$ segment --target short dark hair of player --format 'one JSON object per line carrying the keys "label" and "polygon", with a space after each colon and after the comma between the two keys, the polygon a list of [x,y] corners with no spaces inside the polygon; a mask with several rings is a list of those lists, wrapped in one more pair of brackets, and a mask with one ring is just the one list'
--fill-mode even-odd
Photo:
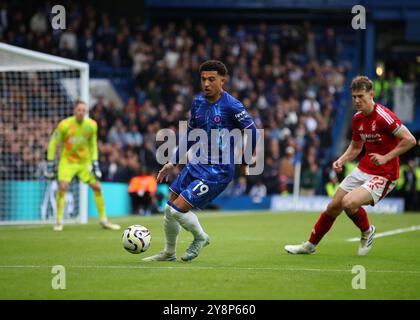
{"label": "short dark hair of player", "polygon": [[80,104],[85,104],[86,106],[86,103],[82,100],[79,99],[75,101],[74,106],[75,107]]}
{"label": "short dark hair of player", "polygon": [[358,76],[353,79],[350,87],[352,91],[357,91],[361,90],[370,91],[373,89],[373,82],[366,76]]}
{"label": "short dark hair of player", "polygon": [[228,72],[226,67],[225,64],[220,61],[216,60],[208,60],[206,61],[200,65],[199,70],[199,74],[204,71],[217,71],[218,75],[223,76],[223,77],[227,75]]}

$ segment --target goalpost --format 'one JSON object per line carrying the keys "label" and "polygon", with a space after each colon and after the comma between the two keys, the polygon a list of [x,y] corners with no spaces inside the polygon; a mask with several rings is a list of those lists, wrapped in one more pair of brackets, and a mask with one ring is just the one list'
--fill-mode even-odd
{"label": "goalpost", "polygon": [[[55,221],[55,193],[57,182],[46,180],[43,175],[46,164],[46,155],[50,136],[60,120],[72,115],[74,101],[79,99],[85,101],[89,107],[89,67],[87,63],[72,60],[0,43],[0,224],[51,223]],[[74,179],[66,196],[66,206],[63,219],[67,222],[87,223],[88,217],[88,187]]]}

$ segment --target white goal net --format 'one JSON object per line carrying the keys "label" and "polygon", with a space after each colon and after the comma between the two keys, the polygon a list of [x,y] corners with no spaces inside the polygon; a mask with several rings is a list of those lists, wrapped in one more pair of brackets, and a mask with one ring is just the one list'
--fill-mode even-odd
{"label": "white goal net", "polygon": [[[0,43],[0,224],[17,223],[38,223],[53,222],[56,214],[55,195],[57,188],[57,182],[45,180],[43,174],[46,163],[47,148],[50,136],[60,120],[71,115],[74,102],[80,98],[88,104],[89,92],[89,70],[87,64],[20,48]],[[87,187],[75,179],[72,183],[66,195],[66,203],[64,213],[64,220],[83,223],[87,223]]]}

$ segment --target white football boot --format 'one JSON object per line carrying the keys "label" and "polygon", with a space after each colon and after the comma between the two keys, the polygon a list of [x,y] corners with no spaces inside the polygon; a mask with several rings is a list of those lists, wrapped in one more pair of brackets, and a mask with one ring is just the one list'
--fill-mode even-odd
{"label": "white football boot", "polygon": [[210,239],[208,235],[204,235],[206,236],[202,239],[195,239],[186,250],[182,257],[180,258],[184,261],[189,261],[197,257],[200,251],[206,246],[210,243]]}
{"label": "white football boot", "polygon": [[121,228],[120,225],[109,222],[107,219],[101,219],[99,223],[102,227],[102,228],[106,229],[115,230],[119,230]]}
{"label": "white football boot", "polygon": [[298,245],[286,245],[284,248],[288,253],[293,254],[312,254],[316,252],[316,250],[315,245],[314,245],[308,241]]}
{"label": "white football boot", "polygon": [[61,221],[57,221],[55,225],[53,226],[53,230],[56,231],[63,231],[63,222]]}
{"label": "white football boot", "polygon": [[372,247],[376,229],[375,229],[374,225],[371,225],[368,231],[362,232],[358,254],[360,256],[364,256],[368,254]]}
{"label": "white football boot", "polygon": [[161,251],[163,252],[160,252],[155,255],[148,257],[142,259],[142,261],[176,261],[176,254],[174,253],[168,253],[165,251]]}

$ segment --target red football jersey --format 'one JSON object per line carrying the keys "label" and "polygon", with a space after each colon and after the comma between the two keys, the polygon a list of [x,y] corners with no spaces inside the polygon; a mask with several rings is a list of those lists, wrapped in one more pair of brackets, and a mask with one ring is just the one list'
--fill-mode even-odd
{"label": "red football jersey", "polygon": [[352,123],[352,141],[363,141],[365,146],[365,152],[358,166],[361,171],[369,174],[381,176],[391,180],[396,180],[399,176],[399,156],[393,159],[383,165],[377,166],[370,159],[369,153],[376,153],[382,155],[386,154],[396,147],[400,140],[395,135],[401,127],[401,122],[395,114],[387,108],[375,102],[373,111],[367,117],[360,111],[355,114]]}

